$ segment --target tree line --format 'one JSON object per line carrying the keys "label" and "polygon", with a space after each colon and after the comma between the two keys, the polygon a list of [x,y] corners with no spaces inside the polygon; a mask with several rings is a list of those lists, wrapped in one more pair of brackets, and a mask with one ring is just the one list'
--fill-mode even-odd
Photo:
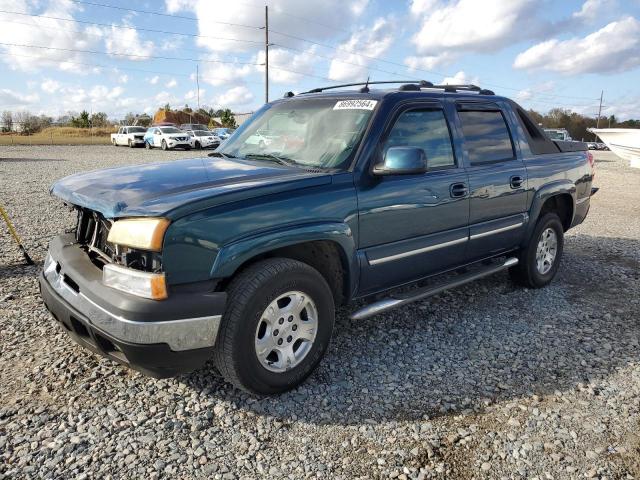
{"label": "tree line", "polygon": [[580,114],[567,109],[558,108],[554,108],[545,114],[543,114],[531,109],[527,111],[534,121],[545,128],[562,128],[566,129],[574,140],[580,140],[589,141],[594,139],[594,134],[588,132],[587,128],[594,128],[598,125],[601,128],[640,128],[640,120],[629,119],[621,122],[613,115],[607,117],[602,115],[598,123],[597,116],[591,117]]}
{"label": "tree line", "polygon": [[[74,112],[69,112],[55,118],[47,115],[36,115],[26,111],[13,112],[5,109],[0,116],[0,132],[17,132],[30,135],[52,126],[58,126],[78,128],[102,128],[120,125],[139,125],[145,127],[150,126],[153,120],[149,115],[129,112],[121,119],[109,119],[107,113],[103,112],[90,113],[84,110],[80,113]],[[236,121],[233,113],[229,108],[223,109],[202,108],[194,110],[210,119],[209,126],[213,126],[213,119],[218,117],[223,127],[236,128]],[[181,111],[188,113],[195,112],[186,104]],[[160,108],[169,111],[178,111],[178,109],[171,110],[171,105],[167,104]]]}

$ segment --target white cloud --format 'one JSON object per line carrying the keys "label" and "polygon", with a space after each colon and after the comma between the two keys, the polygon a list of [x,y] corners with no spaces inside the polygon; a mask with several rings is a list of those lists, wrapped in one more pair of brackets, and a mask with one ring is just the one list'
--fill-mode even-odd
{"label": "white cloud", "polygon": [[[300,81],[306,75],[312,75],[318,60],[314,55],[317,49],[313,46],[306,50],[298,53],[279,48],[270,48],[269,53],[269,78],[273,83],[289,84]],[[263,64],[265,60],[264,50],[261,50],[256,57],[256,63]],[[264,66],[257,66],[256,70],[262,73],[264,72]]]}
{"label": "white cloud", "polygon": [[[170,13],[193,11],[198,19],[198,34],[206,36],[197,38],[197,44],[213,52],[236,53],[254,49],[264,42],[264,32],[261,28],[264,24],[264,9],[250,2],[216,2],[209,0],[165,0],[166,9]],[[344,0],[269,0],[270,28],[274,31],[272,42],[286,42],[290,47],[308,46],[303,42],[292,37],[297,37],[310,38],[316,40],[332,40],[336,34],[335,30],[326,27],[329,25],[339,30],[351,29],[352,24],[365,9],[368,2],[359,0],[354,4],[345,5]],[[253,26],[257,28],[245,28],[210,21]],[[285,32],[291,37],[285,37],[275,34],[276,31]],[[224,40],[224,38],[236,39],[241,41]],[[304,21],[305,17],[314,21]]]}
{"label": "white cloud", "polygon": [[254,98],[253,94],[246,86],[238,86],[230,89],[219,96],[215,97],[214,101],[215,105],[233,109],[239,107],[245,106],[252,102]]}
{"label": "white cloud", "polygon": [[566,40],[551,39],[535,45],[517,56],[513,65],[515,69],[538,70],[548,70],[570,75],[584,73],[610,73],[627,71],[640,66],[640,22],[632,17],[627,17],[621,20],[610,23],[601,29],[585,37]]}
{"label": "white cloud", "polygon": [[430,70],[452,62],[457,56],[450,52],[446,51],[440,54],[421,56],[411,56],[406,58],[404,62],[409,68],[411,70]]}
{"label": "white cloud", "polygon": [[128,83],[129,78],[127,74],[123,74],[118,77],[118,82],[121,83],[125,84]]}
{"label": "white cloud", "polygon": [[[251,74],[256,72],[256,67],[253,65],[242,65],[224,64],[206,63],[200,70],[200,80],[215,86],[227,85],[237,83]],[[219,58],[216,54],[205,57],[210,60]],[[195,74],[192,73],[191,80],[195,82]]]}
{"label": "white cloud", "polygon": [[[197,101],[198,99],[198,94],[197,90],[190,90],[185,94],[184,99],[187,101]],[[206,93],[206,89],[200,89],[199,96],[200,94],[200,99],[203,99]]]}
{"label": "white cloud", "polygon": [[350,3],[350,8],[353,13],[357,16],[360,16],[365,10],[369,3],[369,0],[352,0]]}
{"label": "white cloud", "polygon": [[547,81],[547,82],[523,89],[517,92],[515,96],[515,100],[520,103],[529,101],[541,95],[543,95],[547,92],[553,91],[555,87],[555,83],[552,81]]}
{"label": "white cloud", "polygon": [[538,4],[535,0],[511,0],[507,2],[499,0],[458,0],[457,2],[436,6],[434,2],[425,1],[413,2],[412,11],[423,16],[421,28],[412,39],[419,54],[436,55],[447,49],[461,51],[489,52],[505,47],[505,40],[518,38],[531,30],[533,22],[531,16]]}
{"label": "white cloud", "polygon": [[[0,20],[4,20],[0,29],[0,42],[15,44],[0,46],[0,52],[5,54],[1,58],[12,70],[35,71],[45,68],[51,68],[78,73],[86,73],[87,68],[76,64],[86,62],[85,54],[68,50],[87,50],[95,46],[99,39],[89,34],[90,28],[69,34],[69,22],[62,20],[56,20],[49,18],[35,18],[25,17],[18,20],[15,15],[5,14],[0,13]],[[9,1],[5,0],[0,3],[3,10],[12,11],[30,14],[37,13],[49,17],[57,17],[63,19],[73,19],[73,13],[78,10],[77,6],[67,1],[50,2],[44,11],[34,9],[40,2]],[[47,48],[28,48],[14,45],[27,45],[41,46]]]}
{"label": "white cloud", "polygon": [[60,87],[60,83],[54,80],[50,79],[46,79],[42,82],[41,87],[41,89],[46,92],[52,94],[50,93],[55,93]]}
{"label": "white cloud", "polygon": [[150,84],[155,85],[157,84],[159,80],[159,76],[156,75],[156,76],[150,78],[149,81]]}
{"label": "white cloud", "polygon": [[22,94],[9,89],[3,88],[0,91],[0,104],[6,107],[13,107],[24,106],[35,103],[39,101],[39,96],[36,94]]}
{"label": "white cloud", "polygon": [[617,2],[614,0],[586,0],[579,11],[573,13],[572,17],[581,21],[589,22],[593,22],[597,20],[608,10],[615,10],[617,6]]}
{"label": "white cloud", "polygon": [[[99,29],[95,27],[92,31],[94,34],[103,34],[106,51],[111,55],[117,58],[122,58],[133,61],[140,61],[147,60],[154,48],[154,43],[151,41],[146,41],[142,40],[138,31],[133,28],[118,28],[115,24],[108,28]],[[131,27],[126,21],[123,26]]]}
{"label": "white cloud", "polygon": [[361,28],[351,35],[350,39],[339,47],[338,52],[330,65],[328,77],[332,80],[339,81],[361,80],[366,79],[369,65],[372,61],[371,57],[377,57],[383,55],[391,46],[393,39],[393,27],[390,21],[379,17],[370,28]]}
{"label": "white cloud", "polygon": [[166,88],[174,88],[176,85],[177,87],[177,81],[173,78],[169,80],[165,85]]}
{"label": "white cloud", "polygon": [[440,84],[456,85],[473,84],[479,84],[479,77],[470,77],[463,71],[458,71],[454,76],[450,77],[444,77]]}

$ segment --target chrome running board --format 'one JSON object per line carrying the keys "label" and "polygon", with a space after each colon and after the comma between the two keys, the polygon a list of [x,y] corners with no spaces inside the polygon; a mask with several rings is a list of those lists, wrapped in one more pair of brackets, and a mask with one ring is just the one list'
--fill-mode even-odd
{"label": "chrome running board", "polygon": [[491,265],[472,272],[460,275],[445,283],[438,285],[424,287],[420,289],[380,300],[373,303],[351,314],[350,318],[354,320],[361,320],[413,302],[421,300],[438,294],[448,289],[455,288],[479,279],[499,272],[514,266],[518,264],[518,258],[511,257],[506,259],[503,263]]}

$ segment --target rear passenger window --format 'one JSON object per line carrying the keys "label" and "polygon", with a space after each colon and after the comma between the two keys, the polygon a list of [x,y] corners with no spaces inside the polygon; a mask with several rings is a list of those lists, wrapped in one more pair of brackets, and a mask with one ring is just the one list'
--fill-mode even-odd
{"label": "rear passenger window", "polygon": [[498,111],[458,111],[465,140],[465,147],[468,152],[470,163],[475,164],[480,164],[513,159],[515,156],[510,135],[502,113]]}
{"label": "rear passenger window", "polygon": [[385,152],[389,147],[406,146],[422,148],[425,152],[429,168],[447,167],[455,164],[450,133],[442,110],[410,110],[401,114],[392,128],[385,144]]}

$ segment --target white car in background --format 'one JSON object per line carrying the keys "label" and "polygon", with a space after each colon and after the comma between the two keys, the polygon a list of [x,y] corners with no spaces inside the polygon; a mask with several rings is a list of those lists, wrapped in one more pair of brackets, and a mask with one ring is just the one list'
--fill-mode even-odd
{"label": "white car in background", "polygon": [[125,145],[130,147],[143,146],[144,144],[144,136],[147,129],[139,126],[121,126],[117,133],[111,134],[111,142],[114,146]]}
{"label": "white car in background", "polygon": [[145,145],[147,149],[156,148],[161,148],[162,150],[166,150],[178,148],[182,148],[187,150],[191,150],[191,138],[187,132],[184,132],[175,127],[163,126],[149,128],[144,136]]}
{"label": "white car in background", "polygon": [[189,134],[191,147],[196,149],[209,148],[216,148],[221,144],[221,139],[212,132],[208,130],[188,130],[187,133]]}

